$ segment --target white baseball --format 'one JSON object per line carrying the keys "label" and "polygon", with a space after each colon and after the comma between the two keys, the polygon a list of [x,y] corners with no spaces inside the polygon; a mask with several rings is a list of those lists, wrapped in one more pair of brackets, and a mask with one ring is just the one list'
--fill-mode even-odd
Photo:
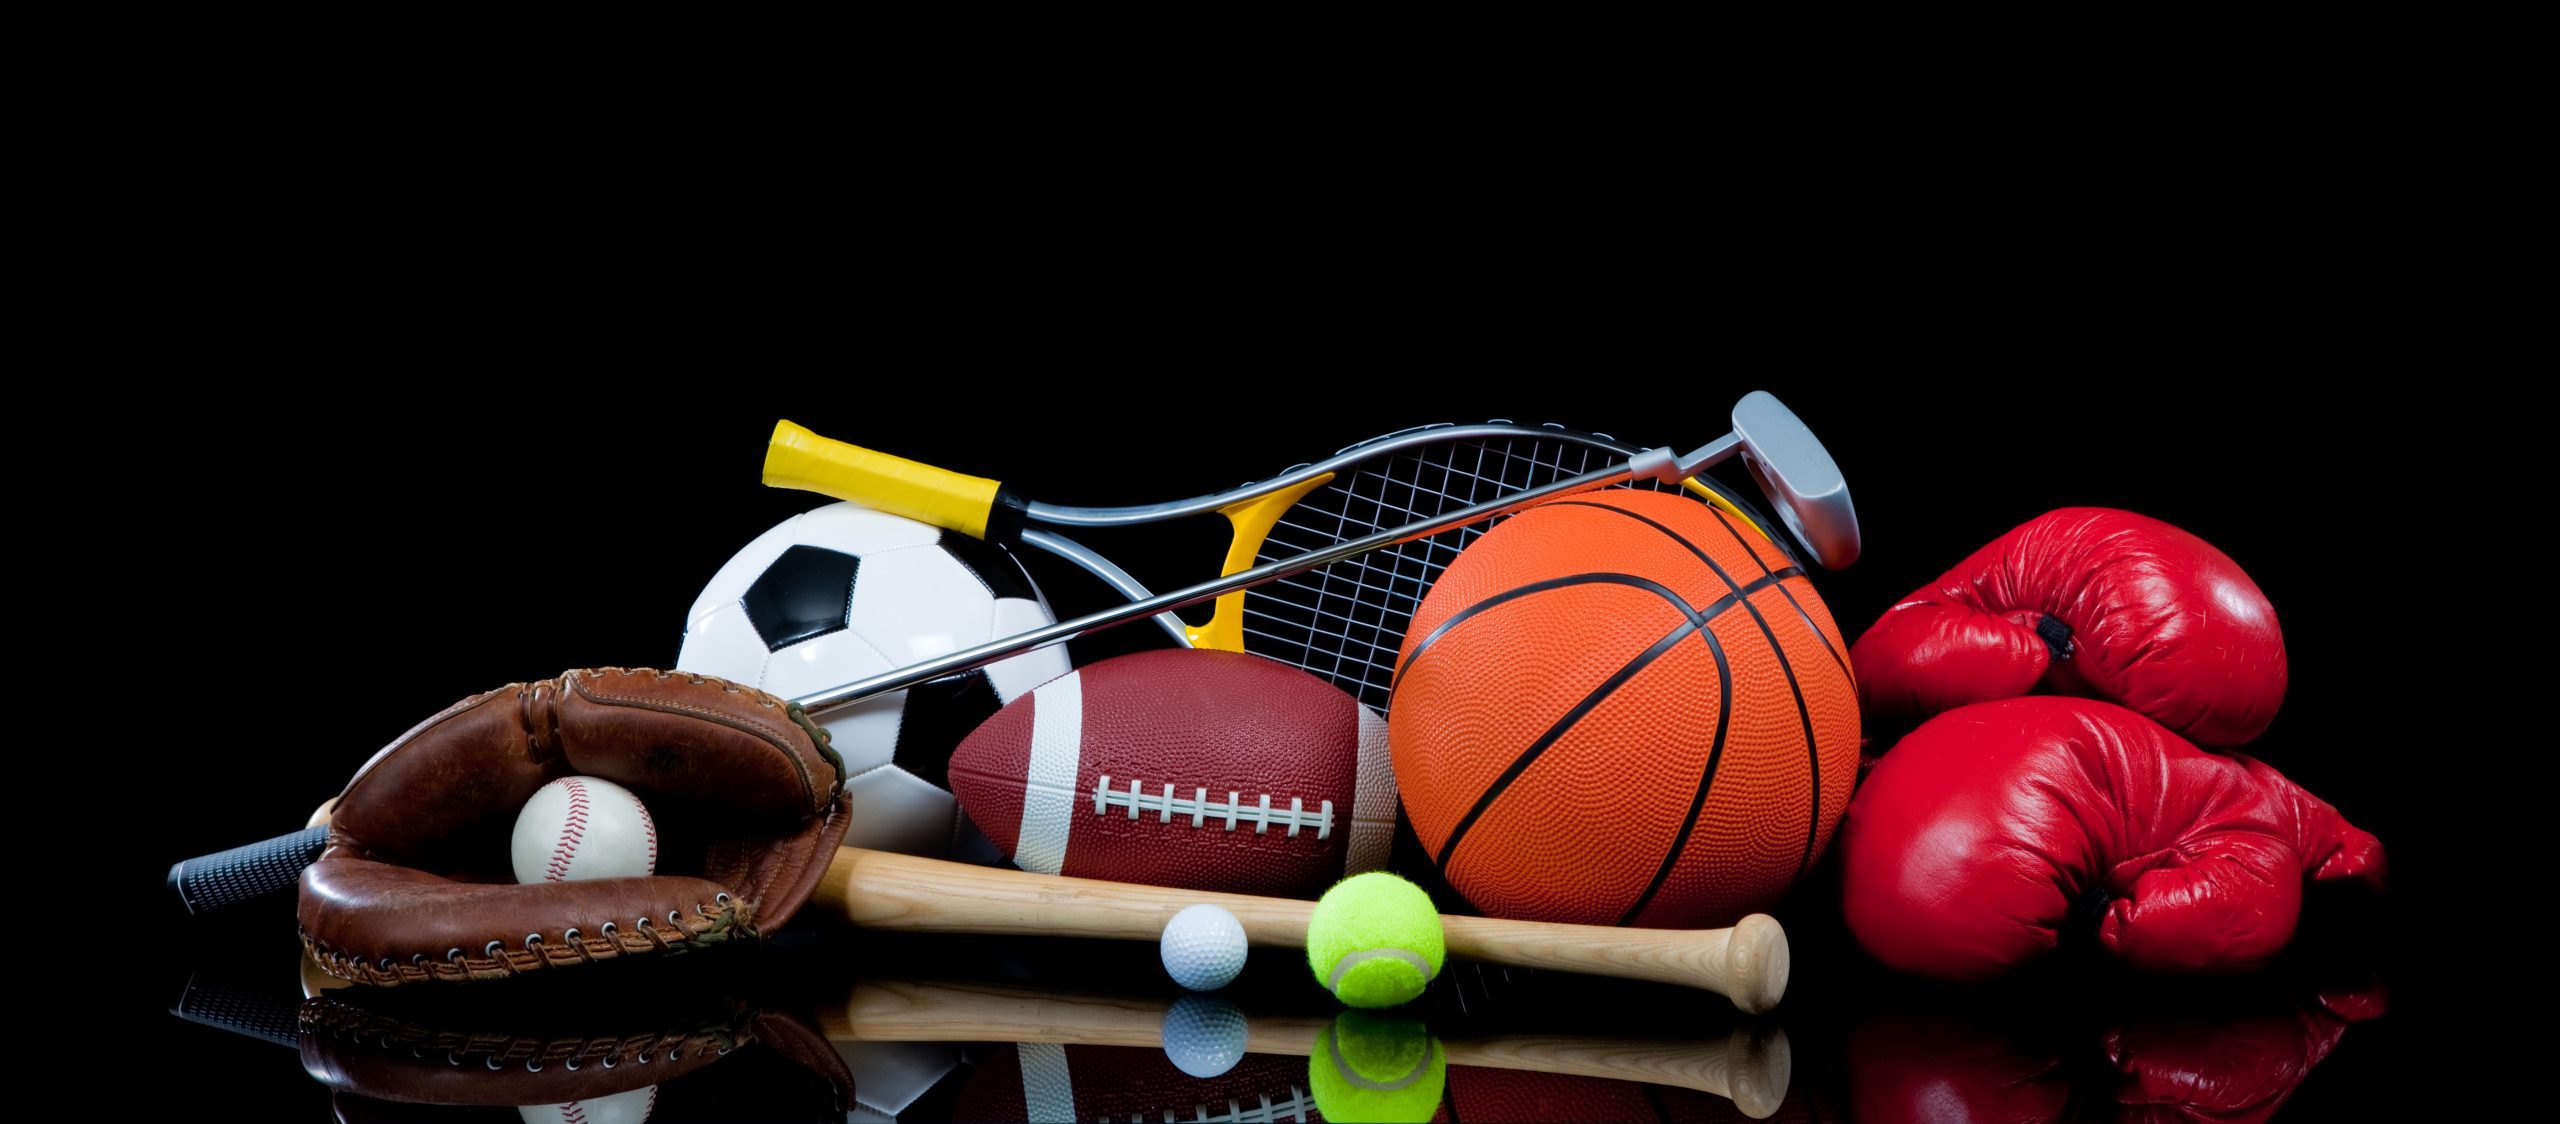
{"label": "white baseball", "polygon": [[594,777],[561,777],[542,787],[527,801],[515,825],[512,840],[513,869],[520,884],[651,875],[657,862],[657,833],[649,812],[636,795],[619,785]]}
{"label": "white baseball", "polygon": [[529,1124],[645,1124],[654,1108],[658,1088],[653,1085],[619,1093],[556,1105],[520,1106],[521,1117]]}

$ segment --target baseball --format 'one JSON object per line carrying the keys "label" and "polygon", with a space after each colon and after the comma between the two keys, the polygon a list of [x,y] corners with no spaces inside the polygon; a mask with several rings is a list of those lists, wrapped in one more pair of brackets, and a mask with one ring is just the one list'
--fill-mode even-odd
{"label": "baseball", "polygon": [[651,875],[656,869],[658,837],[651,815],[635,794],[617,784],[594,777],[573,776],[556,779],[542,787],[527,801],[516,822],[512,839],[513,869],[520,884]]}
{"label": "baseball", "polygon": [[653,1111],[657,1097],[657,1087],[653,1085],[604,1096],[554,1105],[519,1107],[521,1117],[530,1124],[645,1124]]}

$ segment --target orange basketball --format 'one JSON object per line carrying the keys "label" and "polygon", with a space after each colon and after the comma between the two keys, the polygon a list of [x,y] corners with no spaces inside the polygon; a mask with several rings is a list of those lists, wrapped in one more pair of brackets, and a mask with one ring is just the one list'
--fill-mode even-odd
{"label": "orange basketball", "polygon": [[1774,902],[1819,856],[1848,805],[1861,738],[1855,688],[1839,631],[1800,567],[1750,524],[1682,494],[1614,490],[1546,503],[1500,523],[1457,556],[1422,601],[1400,652],[1388,727],[1395,772],[1409,818],[1444,877],[1482,911],[1499,917],[1662,927],[1722,926]]}

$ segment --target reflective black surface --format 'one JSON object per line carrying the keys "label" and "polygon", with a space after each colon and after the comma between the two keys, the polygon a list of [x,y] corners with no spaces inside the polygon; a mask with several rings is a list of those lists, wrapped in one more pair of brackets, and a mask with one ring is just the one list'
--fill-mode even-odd
{"label": "reflective black surface", "polygon": [[[1148,944],[879,935],[814,924],[758,949],[465,988],[328,989],[306,1000],[288,961],[254,972],[200,971],[171,1000],[189,1024],[158,1028],[190,1067],[220,1061],[228,1088],[355,1119],[429,1103],[508,1106],[655,1086],[658,1119],[830,1119],[848,1076],[865,1119],[1005,1119],[1072,1102],[1081,1118],[1220,1119],[1227,1103],[1274,1106],[1280,1120],[1319,1102],[1310,1066],[1325,1065],[1338,1009],[1310,984],[1303,958],[1280,949],[1257,952],[1237,986],[1196,999],[1169,984]],[[2164,983],[2071,963],[1989,988],[1928,987],[1892,978],[1817,940],[1799,952],[1796,995],[1773,1017],[1746,1020],[1712,995],[1659,986],[1454,963],[1423,999],[1398,1012],[1444,1051],[1436,1120],[1919,1120],[2306,1119],[2424,1106],[2420,1088],[2374,1072],[2402,1044],[2389,978],[2372,967],[2372,951],[2323,941],[2246,980]],[[1203,1047],[1167,1026],[1176,1003],[1192,1027],[1228,1019],[1254,1051],[1207,1077],[1182,1071]]]}

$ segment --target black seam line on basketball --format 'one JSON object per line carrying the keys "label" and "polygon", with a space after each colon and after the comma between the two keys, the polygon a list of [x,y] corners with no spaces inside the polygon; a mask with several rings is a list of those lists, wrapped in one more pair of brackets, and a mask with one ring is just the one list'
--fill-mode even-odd
{"label": "black seam line on basketball", "polygon": [[1644,515],[1623,508],[1583,501],[1560,501],[1552,506],[1580,506],[1621,515],[1650,527],[1688,550],[1734,592],[1759,629],[1773,656],[1778,659],[1797,709],[1807,751],[1811,798],[1806,841],[1796,874],[1800,877],[1809,866],[1819,834],[1822,795],[1819,767],[1819,749],[1799,680],[1792,668],[1792,662],[1765,617],[1741,590],[1740,586],[1711,556],[1669,527]]}
{"label": "black seam line on basketball", "polygon": [[1729,662],[1711,628],[1701,628],[1699,632],[1714,659],[1719,677],[1719,713],[1711,749],[1685,818],[1648,885],[1616,922],[1620,927],[1630,925],[1658,893],[1681,858],[1697,823],[1719,769],[1721,756],[1730,727],[1733,687]]}
{"label": "black seam line on basketball", "polygon": [[1588,693],[1519,754],[1486,789],[1450,833],[1434,861],[1439,877],[1447,883],[1449,864],[1470,828],[1528,767],[1587,714],[1656,659],[1670,650],[1685,634],[1706,628],[1708,618],[1684,606],[1685,620],[1658,641],[1634,657]]}
{"label": "black seam line on basketball", "polygon": [[1395,677],[1391,680],[1390,690],[1399,683],[1403,671],[1415,665],[1436,642],[1460,624],[1490,609],[1535,593],[1582,584],[1615,584],[1649,591],[1685,613],[1695,612],[1676,592],[1658,583],[1633,575],[1609,572],[1587,572],[1534,582],[1485,598],[1460,610],[1432,630],[1414,649],[1411,655],[1403,659]]}
{"label": "black seam line on basketball", "polygon": [[[1651,591],[1692,619],[1681,627],[1707,628],[1723,613],[1738,603],[1747,604],[1748,596],[1801,572],[1793,568],[1754,581],[1737,592],[1700,607],[1688,606],[1674,591],[1649,580],[1631,575],[1607,573],[1583,574],[1548,580],[1516,588],[1472,605],[1432,632],[1405,665],[1416,663],[1426,648],[1464,617],[1495,605],[1542,590],[1581,584],[1617,584]],[[1443,880],[1460,835],[1545,745],[1561,735],[1552,727],[1484,794],[1432,859]],[[1559,720],[1559,727],[1568,727],[1632,671],[1624,668]],[[1649,660],[1653,655],[1638,655],[1637,660]],[[1664,642],[1677,639],[1677,631]]]}
{"label": "black seam line on basketball", "polygon": [[[1853,666],[1833,644],[1830,638],[1811,618],[1809,613],[1782,584],[1780,591],[1808,627],[1831,655],[1854,691],[1858,683]],[[1710,511],[1722,522],[1738,544],[1758,562],[1758,557],[1733,523],[1721,510],[1710,507]],[[1765,562],[1759,562],[1765,573],[1769,572]]]}

